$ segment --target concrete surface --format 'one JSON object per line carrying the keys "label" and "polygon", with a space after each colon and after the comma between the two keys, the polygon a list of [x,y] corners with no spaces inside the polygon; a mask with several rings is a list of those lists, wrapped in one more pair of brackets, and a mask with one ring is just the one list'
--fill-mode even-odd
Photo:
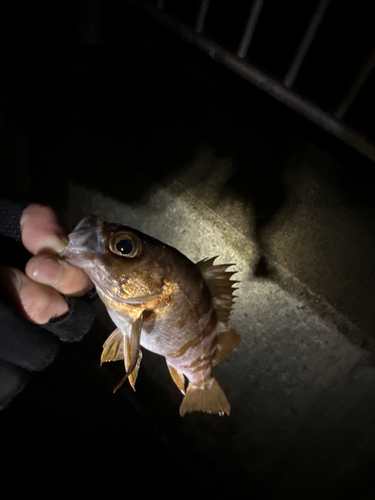
{"label": "concrete surface", "polygon": [[[229,419],[197,414],[178,417],[180,398],[161,357],[145,352],[135,394],[128,386],[112,396],[112,386],[121,375],[121,365],[98,366],[102,343],[113,327],[100,303],[93,331],[78,345],[64,345],[54,365],[36,377],[1,418],[8,437],[3,453],[7,479],[16,489],[20,475],[33,491],[53,497],[57,487],[63,494],[141,495],[150,484],[155,495],[172,493],[182,498],[206,494],[217,497],[266,498],[372,499],[375,431],[374,306],[375,293],[374,266],[375,239],[373,191],[369,181],[373,166],[243,82],[157,30],[126,9],[107,21],[111,29],[107,41],[99,46],[84,46],[76,41],[53,39],[56,59],[41,77],[32,72],[37,83],[25,96],[9,76],[5,117],[28,145],[31,196],[57,205],[71,226],[90,212],[140,229],[178,248],[194,261],[220,254],[220,262],[235,262],[241,282],[230,322],[242,336],[241,346],[217,367],[216,373],[233,407]],[[26,74],[27,63],[19,63],[18,72]],[[44,47],[37,45],[36,55],[43,54]]]}

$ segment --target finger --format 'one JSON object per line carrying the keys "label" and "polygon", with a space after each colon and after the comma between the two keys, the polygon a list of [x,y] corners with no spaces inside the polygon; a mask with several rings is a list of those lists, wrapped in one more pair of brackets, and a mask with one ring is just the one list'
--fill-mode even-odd
{"label": "finger", "polygon": [[87,275],[82,269],[72,266],[62,259],[55,255],[48,253],[39,253],[28,261],[25,271],[28,277],[35,281],[52,287],[57,291],[64,294],[76,296],[84,294],[92,288],[93,284]]}
{"label": "finger", "polygon": [[1,279],[9,294],[24,316],[36,324],[44,324],[54,318],[62,316],[68,312],[68,306],[64,298],[59,293],[49,286],[37,283],[32,280],[16,268],[5,267],[0,270]]}
{"label": "finger", "polygon": [[51,207],[37,204],[30,204],[23,212],[20,221],[21,234],[23,243],[27,250],[34,254],[36,254],[43,250],[47,250],[54,253],[59,253],[64,249],[68,242],[67,234],[58,221],[57,215]]}

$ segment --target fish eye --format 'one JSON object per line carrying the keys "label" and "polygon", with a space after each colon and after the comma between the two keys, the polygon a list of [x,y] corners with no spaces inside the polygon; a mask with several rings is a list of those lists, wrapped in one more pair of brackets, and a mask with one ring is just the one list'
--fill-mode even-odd
{"label": "fish eye", "polygon": [[141,245],[137,238],[130,234],[129,233],[121,232],[122,233],[113,235],[109,245],[110,250],[114,253],[118,255],[130,258],[134,257],[139,253]]}

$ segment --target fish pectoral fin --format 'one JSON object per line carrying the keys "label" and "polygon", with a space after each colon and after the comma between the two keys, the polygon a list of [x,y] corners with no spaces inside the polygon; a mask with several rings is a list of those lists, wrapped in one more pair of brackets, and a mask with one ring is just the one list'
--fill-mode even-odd
{"label": "fish pectoral fin", "polygon": [[222,333],[219,337],[218,343],[214,355],[212,362],[212,366],[216,366],[234,349],[239,345],[241,337],[234,329],[228,329]]}
{"label": "fish pectoral fin", "polygon": [[185,395],[185,379],[183,373],[177,369],[167,361],[167,365],[171,376],[173,381],[174,381],[180,391]]}
{"label": "fish pectoral fin", "polygon": [[180,415],[183,416],[188,412],[197,411],[203,411],[209,413],[216,413],[220,415],[226,414],[230,415],[230,405],[224,392],[215,378],[211,378],[207,383],[202,386],[197,387],[190,384],[189,385],[185,396],[180,407]]}
{"label": "fish pectoral fin", "polygon": [[112,361],[116,361],[124,359],[123,340],[123,335],[122,331],[116,328],[103,344],[103,350],[101,356],[101,365],[105,362]]}

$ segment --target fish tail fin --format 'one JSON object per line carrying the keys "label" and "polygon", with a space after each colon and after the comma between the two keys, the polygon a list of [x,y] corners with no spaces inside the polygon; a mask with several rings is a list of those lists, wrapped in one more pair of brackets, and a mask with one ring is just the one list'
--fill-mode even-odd
{"label": "fish tail fin", "polygon": [[184,398],[180,407],[180,415],[183,416],[188,412],[197,411],[203,411],[209,413],[217,413],[221,415],[225,413],[229,415],[230,413],[230,405],[224,392],[215,378],[211,378],[209,382],[199,387],[189,384]]}

